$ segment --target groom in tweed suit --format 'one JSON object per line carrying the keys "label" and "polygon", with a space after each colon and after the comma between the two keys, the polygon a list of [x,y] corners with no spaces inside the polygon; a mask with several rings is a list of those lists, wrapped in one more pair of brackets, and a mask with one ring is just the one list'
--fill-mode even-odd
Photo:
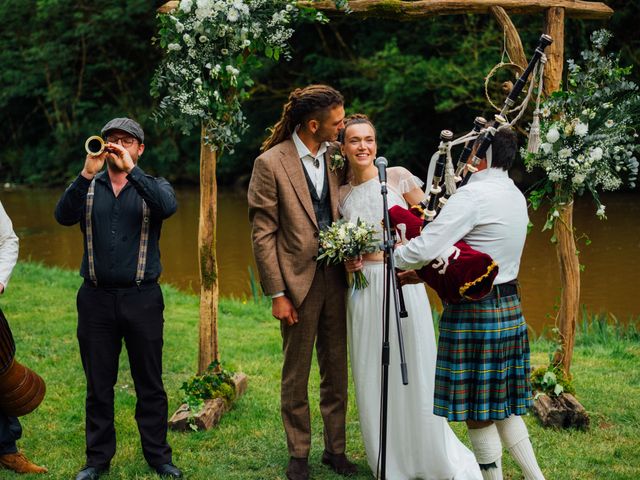
{"label": "groom in tweed suit", "polygon": [[248,193],[249,215],[252,225],[253,249],[264,292],[272,298],[272,315],[281,322],[284,359],[281,384],[281,410],[290,458],[286,473],[289,480],[305,480],[309,478],[308,459],[311,443],[311,426],[308,397],[308,382],[314,343],[316,347],[321,379],[320,390],[320,408],[324,423],[324,450],[322,462],[341,475],[356,474],[356,466],[345,457],[345,418],[347,402],[347,360],[345,306],[345,274],[342,266],[324,266],[316,262],[319,232],[338,218],[338,190],[343,174],[342,170],[332,171],[329,155],[336,149],[332,144],[343,126],[344,112],[342,94],[325,85],[311,85],[293,91],[284,107],[282,117],[262,147],[262,153],[255,161]]}

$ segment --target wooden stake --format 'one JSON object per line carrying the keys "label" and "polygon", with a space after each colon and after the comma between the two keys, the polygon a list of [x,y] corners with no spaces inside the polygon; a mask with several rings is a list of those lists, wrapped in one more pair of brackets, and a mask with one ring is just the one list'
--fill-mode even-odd
{"label": "wooden stake", "polygon": [[199,352],[198,373],[202,374],[214,360],[219,360],[217,319],[218,315],[218,273],[216,255],[217,186],[216,177],[216,166],[217,154],[205,142],[205,130],[203,126],[201,136],[200,167],[200,208],[198,241],[199,249],[199,260],[201,287],[200,307]]}
{"label": "wooden stake", "polygon": [[576,322],[579,314],[580,280],[579,262],[573,229],[573,200],[565,205],[559,207],[560,216],[556,219],[554,231],[557,241],[556,248],[560,271],[562,289],[561,294],[561,301],[556,324],[560,332],[560,348],[554,356],[554,363],[561,365],[567,375],[569,375],[574,346]]}

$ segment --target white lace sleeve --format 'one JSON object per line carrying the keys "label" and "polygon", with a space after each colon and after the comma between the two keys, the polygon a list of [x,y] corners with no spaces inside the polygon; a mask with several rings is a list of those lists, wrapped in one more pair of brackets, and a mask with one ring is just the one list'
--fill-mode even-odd
{"label": "white lace sleeve", "polygon": [[390,186],[394,187],[400,194],[404,194],[417,188],[421,188],[425,184],[419,178],[413,175],[410,171],[403,167],[393,167],[388,170],[388,177]]}

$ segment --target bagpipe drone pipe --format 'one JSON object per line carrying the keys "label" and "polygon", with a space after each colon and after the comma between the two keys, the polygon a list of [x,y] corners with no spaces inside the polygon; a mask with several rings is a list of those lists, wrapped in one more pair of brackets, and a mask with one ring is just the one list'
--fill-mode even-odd
{"label": "bagpipe drone pipe", "polygon": [[[486,157],[495,135],[498,129],[512,126],[522,115],[530,98],[537,76],[541,82],[545,62],[544,49],[552,43],[552,37],[543,34],[529,63],[512,88],[501,110],[490,124],[483,117],[476,117],[471,131],[455,140],[451,131],[443,130],[440,135],[440,143],[437,152],[432,156],[425,186],[425,196],[424,200],[408,209],[398,206],[392,207],[389,211],[391,225],[398,230],[403,243],[421,234],[423,228],[435,219],[450,197],[455,194],[456,190],[466,184],[473,173],[477,171],[480,161]],[[452,245],[441,257],[430,262],[417,271],[418,276],[437,292],[442,301],[449,303],[456,303],[465,300],[477,300],[487,295],[491,290],[499,268],[490,256],[474,249],[461,239],[452,239]],[[527,96],[521,105],[511,110],[527,82],[531,75],[531,82]],[[451,153],[452,146],[465,144],[455,165]],[[510,122],[506,121],[509,111],[519,111],[518,115]],[[474,150],[474,141],[482,135],[480,145]]]}

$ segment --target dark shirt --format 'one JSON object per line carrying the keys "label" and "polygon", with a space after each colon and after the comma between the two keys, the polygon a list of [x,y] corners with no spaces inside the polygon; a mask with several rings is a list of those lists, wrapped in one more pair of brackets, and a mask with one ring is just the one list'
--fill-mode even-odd
{"label": "dark shirt", "polygon": [[[136,165],[127,176],[128,182],[115,197],[107,171],[96,174],[92,220],[95,269],[98,285],[130,285],[135,281],[141,232],[142,216],[142,198],[146,202],[150,210],[149,238],[146,268],[144,278],[144,282],[157,280],[162,270],[160,259],[159,243],[162,221],[177,211],[177,203],[174,191],[168,181],[145,174],[143,170]],[[90,280],[89,275],[86,242],[85,208],[87,194],[91,181],[79,175],[77,179],[68,187],[61,197],[55,209],[55,218],[62,225],[69,226],[79,223],[85,240],[85,248],[80,273],[83,278]]]}

